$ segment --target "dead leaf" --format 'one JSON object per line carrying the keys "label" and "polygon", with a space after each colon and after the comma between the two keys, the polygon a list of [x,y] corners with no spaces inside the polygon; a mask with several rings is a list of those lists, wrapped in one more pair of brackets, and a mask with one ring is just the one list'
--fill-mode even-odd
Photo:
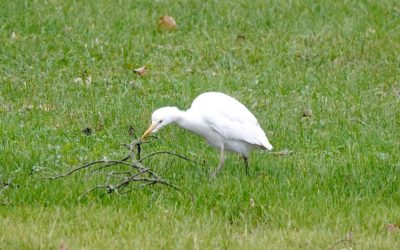
{"label": "dead leaf", "polygon": [[143,75],[147,74],[147,70],[146,66],[142,66],[144,67],[139,67],[141,68],[134,69],[134,72],[141,76],[145,76]]}
{"label": "dead leaf", "polygon": [[159,31],[162,30],[175,30],[177,29],[177,25],[176,22],[173,17],[166,15],[164,15],[160,17],[158,21],[158,25],[157,26]]}
{"label": "dead leaf", "polygon": [[68,250],[68,248],[65,244],[61,244],[59,247],[59,250]]}
{"label": "dead leaf", "polygon": [[387,230],[390,234],[391,233],[399,232],[400,228],[400,226],[397,224],[387,224]]}
{"label": "dead leaf", "polygon": [[305,108],[303,111],[303,117],[312,117],[313,115],[311,108]]}

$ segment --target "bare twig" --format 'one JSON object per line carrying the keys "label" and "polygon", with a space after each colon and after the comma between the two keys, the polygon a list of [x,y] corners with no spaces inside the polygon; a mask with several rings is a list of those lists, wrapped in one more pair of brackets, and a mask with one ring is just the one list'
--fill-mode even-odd
{"label": "bare twig", "polygon": [[104,165],[98,167],[97,169],[93,170],[93,172],[96,171],[106,168],[114,166],[119,164],[119,162],[126,161],[132,157],[128,156],[124,158],[119,161],[114,161],[108,164]]}
{"label": "bare twig", "polygon": [[68,176],[69,175],[73,174],[73,173],[78,171],[89,167],[93,165],[106,162],[106,160],[97,160],[99,161],[94,161],[79,167],[75,168],[70,171],[63,174],[60,174],[55,176],[45,177],[40,179],[50,179],[52,180]]}
{"label": "bare twig", "polygon": [[[50,179],[52,180],[68,176],[80,170],[82,170],[86,168],[88,168],[96,164],[106,163],[110,163],[114,165],[118,164],[125,165],[137,168],[141,168],[135,165],[127,163],[128,162],[117,160],[97,160],[99,161],[94,161],[79,167],[73,169],[68,172],[54,176],[49,177],[45,177],[45,179]],[[108,166],[113,166],[111,165],[105,165]]]}
{"label": "bare twig", "polygon": [[91,173],[102,175],[105,177],[106,184],[97,185],[89,189],[80,195],[79,199],[91,192],[98,189],[106,189],[108,193],[117,193],[126,187],[131,183],[138,183],[137,188],[141,188],[157,184],[163,185],[180,192],[184,194],[183,190],[176,186],[171,184],[166,180],[162,178],[143,163],[143,161],[157,155],[164,154],[175,156],[182,159],[196,163],[195,161],[176,153],[165,151],[154,152],[146,155],[142,158],[140,158],[141,144],[149,143],[159,138],[152,136],[150,140],[144,141],[137,139],[128,144],[121,144],[129,150],[128,155],[120,160],[109,160],[105,159],[101,160],[93,161],[84,165],[74,168],[70,171],[53,176],[42,178],[43,179],[48,179],[53,180],[69,176],[73,174],[86,169],[90,169]]}
{"label": "bare twig", "polygon": [[149,171],[149,168],[141,170],[139,173],[138,173],[130,177],[125,179],[124,181],[120,183],[116,186],[114,187],[117,189],[122,188],[120,187],[124,186],[128,185],[131,181],[135,180],[137,181],[136,177],[137,177],[146,172]]}
{"label": "bare twig", "polygon": [[154,141],[159,139],[159,137],[157,136],[151,135],[147,137],[152,139],[150,139],[145,141],[142,141],[141,144],[145,144],[150,143]]}

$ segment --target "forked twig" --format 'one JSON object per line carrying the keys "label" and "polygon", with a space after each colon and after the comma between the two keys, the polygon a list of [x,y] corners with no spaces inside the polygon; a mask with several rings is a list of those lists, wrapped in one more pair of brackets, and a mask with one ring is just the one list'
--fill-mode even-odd
{"label": "forked twig", "polygon": [[[131,164],[127,163],[123,161],[115,160],[97,160],[99,161],[94,161],[86,164],[82,166],[75,168],[63,174],[61,174],[54,176],[49,177],[45,177],[45,179],[50,179],[52,180],[68,176],[80,170],[82,170],[86,168],[88,168],[94,165],[104,163],[110,163],[114,165],[121,164],[129,166],[134,166]],[[107,164],[106,167],[109,166],[113,166]],[[134,167],[136,167],[135,165]],[[98,168],[97,170],[99,170]]]}
{"label": "forked twig", "polygon": [[72,169],[70,171],[53,176],[41,178],[42,179],[48,179],[53,180],[66,177],[89,168],[93,174],[101,174],[98,176],[104,176],[106,179],[106,184],[99,184],[89,189],[80,196],[79,199],[91,192],[98,189],[106,189],[108,193],[116,193],[126,187],[132,182],[139,183],[135,188],[141,188],[157,184],[161,184],[184,194],[183,190],[176,186],[171,184],[166,180],[162,178],[148,167],[143,164],[143,161],[157,155],[164,154],[172,155],[184,160],[196,163],[195,161],[176,153],[165,151],[161,151],[150,153],[141,158],[140,155],[141,149],[140,144],[149,143],[154,141],[159,138],[153,136],[150,140],[146,141],[139,139],[134,140],[131,144],[121,144],[129,150],[128,155],[120,160],[108,160],[106,159],[94,161]]}

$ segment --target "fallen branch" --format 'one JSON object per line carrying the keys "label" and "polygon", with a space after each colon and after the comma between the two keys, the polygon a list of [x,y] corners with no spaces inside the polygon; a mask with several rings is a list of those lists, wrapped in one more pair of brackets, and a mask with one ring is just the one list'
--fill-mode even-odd
{"label": "fallen branch", "polygon": [[106,159],[93,161],[78,167],[74,168],[67,172],[48,177],[40,178],[43,179],[48,179],[53,180],[67,177],[75,173],[90,169],[90,173],[103,175],[106,179],[106,183],[97,185],[89,189],[80,196],[80,198],[97,189],[105,189],[109,193],[118,193],[132,183],[138,183],[137,188],[141,188],[157,184],[163,185],[180,192],[185,193],[178,187],[171,184],[166,180],[162,178],[147,166],[143,164],[143,161],[157,155],[166,154],[174,156],[184,160],[196,163],[195,161],[176,153],[165,151],[160,151],[147,154],[142,158],[140,157],[141,149],[141,144],[149,143],[157,139],[156,136],[147,141],[143,141],[140,139],[135,140],[129,144],[121,144],[129,150],[128,155],[120,160],[110,160]]}

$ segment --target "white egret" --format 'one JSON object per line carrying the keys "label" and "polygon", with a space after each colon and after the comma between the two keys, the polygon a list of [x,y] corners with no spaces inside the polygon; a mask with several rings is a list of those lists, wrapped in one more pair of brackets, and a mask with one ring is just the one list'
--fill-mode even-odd
{"label": "white egret", "polygon": [[220,157],[218,166],[212,175],[213,178],[224,165],[224,151],[229,151],[238,153],[243,156],[247,175],[248,169],[248,158],[249,154],[253,149],[272,150],[273,147],[268,140],[263,130],[254,115],[241,103],[232,97],[222,93],[214,92],[208,92],[200,95],[193,101],[190,109],[183,111],[175,107],[164,107],[154,111],[151,118],[152,122],[150,126],[145,132],[142,137],[143,139],[150,134],[171,123],[175,123],[181,127],[205,138],[210,145],[220,150]]}

